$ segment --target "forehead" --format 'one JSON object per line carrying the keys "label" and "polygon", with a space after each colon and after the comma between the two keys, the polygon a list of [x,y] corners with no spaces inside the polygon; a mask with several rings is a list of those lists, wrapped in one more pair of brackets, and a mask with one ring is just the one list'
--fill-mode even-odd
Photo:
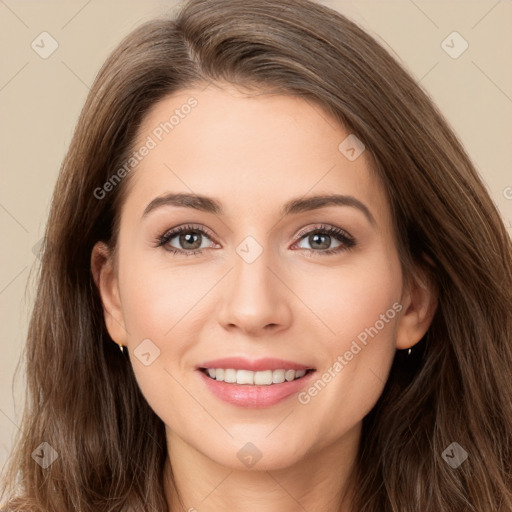
{"label": "forehead", "polygon": [[260,92],[248,94],[230,85],[210,86],[203,88],[181,90],[159,101],[145,116],[138,131],[134,149],[139,155],[140,160],[130,175],[127,201],[141,203],[138,207],[141,211],[154,196],[167,192],[193,193],[220,198],[227,215],[238,215],[242,208],[247,214],[277,211],[292,197],[336,193],[350,194],[365,202],[374,210],[388,209],[382,187],[372,168],[371,156],[365,151],[356,159],[347,158],[345,141],[352,142],[352,135],[317,105],[300,97],[271,94]]}

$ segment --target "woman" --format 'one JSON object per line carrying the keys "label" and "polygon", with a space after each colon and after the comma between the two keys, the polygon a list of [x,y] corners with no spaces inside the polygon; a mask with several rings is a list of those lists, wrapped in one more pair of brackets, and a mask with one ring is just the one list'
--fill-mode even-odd
{"label": "woman", "polygon": [[304,0],[238,2],[234,0],[189,0],[175,20],[152,20],[132,32],[108,58],[90,91],[56,186],[48,224],[38,292],[27,339],[28,403],[5,483],[8,510],[153,511],[281,510],[376,511],[512,511],[512,395],[509,386],[512,368],[512,250],[503,222],[463,148],[441,115],[411,77],[374,40],[346,18],[324,6]]}

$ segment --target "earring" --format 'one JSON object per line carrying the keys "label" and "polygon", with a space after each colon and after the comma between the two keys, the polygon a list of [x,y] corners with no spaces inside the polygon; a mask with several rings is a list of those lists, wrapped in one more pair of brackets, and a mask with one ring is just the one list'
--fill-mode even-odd
{"label": "earring", "polygon": [[122,354],[124,354],[124,346],[122,344],[118,344],[119,347]]}
{"label": "earring", "polygon": [[412,348],[409,348],[408,350],[408,354],[406,355],[410,356],[412,351]]}

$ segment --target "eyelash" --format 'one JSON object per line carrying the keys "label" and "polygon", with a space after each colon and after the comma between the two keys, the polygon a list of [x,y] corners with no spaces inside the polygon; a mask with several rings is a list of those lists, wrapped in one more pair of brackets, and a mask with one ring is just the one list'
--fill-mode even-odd
{"label": "eyelash", "polygon": [[[355,239],[343,230],[332,226],[322,225],[307,231],[300,231],[297,243],[307,236],[315,234],[322,234],[333,235],[337,240],[343,244],[335,248],[324,250],[302,249],[315,256],[322,256],[351,250],[356,244]],[[156,242],[156,247],[163,247],[167,251],[173,254],[181,254],[187,256],[195,255],[200,253],[205,249],[199,249],[188,251],[172,248],[164,247],[169,241],[184,232],[193,232],[202,234],[211,239],[212,237],[207,231],[200,227],[189,225],[176,228],[157,237]]]}

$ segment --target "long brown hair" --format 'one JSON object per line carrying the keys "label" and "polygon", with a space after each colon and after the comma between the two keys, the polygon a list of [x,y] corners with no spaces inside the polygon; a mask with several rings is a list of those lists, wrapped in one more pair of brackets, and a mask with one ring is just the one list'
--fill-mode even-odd
{"label": "long brown hair", "polygon": [[[429,275],[438,290],[439,302],[431,327],[409,358],[397,351],[388,381],[379,401],[363,422],[363,435],[356,467],[354,512],[512,512],[512,246],[502,220],[463,147],[424,91],[374,39],[338,12],[306,0],[190,0],[175,18],[149,21],[127,36],[103,65],[88,96],[55,188],[45,238],[37,291],[25,349],[27,380],[26,404],[20,430],[4,479],[4,494],[12,511],[168,511],[163,489],[163,471],[167,450],[164,426],[142,396],[130,364],[110,338],[105,327],[102,304],[91,274],[90,258],[93,245],[101,239],[114,248],[127,177],[99,200],[96,193],[127,160],[142,118],[152,105],[175,91],[211,81],[220,81],[302,97],[319,105],[362,141],[374,160],[391,205],[404,275],[409,279],[419,266]],[[47,469],[35,462],[32,454],[44,441],[59,455]],[[467,460],[454,469],[442,454],[455,442],[469,454]]]}

